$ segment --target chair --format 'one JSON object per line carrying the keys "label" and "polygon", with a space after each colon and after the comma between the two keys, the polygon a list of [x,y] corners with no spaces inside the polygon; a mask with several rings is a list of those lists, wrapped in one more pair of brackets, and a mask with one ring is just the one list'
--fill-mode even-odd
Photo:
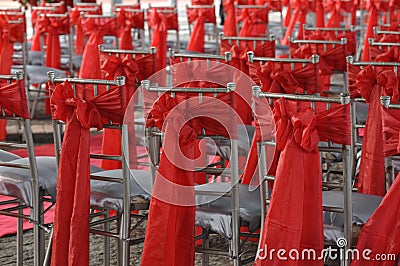
{"label": "chair", "polygon": [[[324,93],[335,92],[335,88],[331,89],[333,86],[342,88],[338,90],[343,93],[347,90],[346,82],[348,78],[347,77],[346,57],[349,53],[347,49],[347,39],[343,38],[339,41],[315,40],[295,40],[289,37],[289,45],[290,57],[295,58],[308,58],[315,54],[319,55],[320,63],[321,78],[323,81]],[[342,74],[343,81],[338,84],[331,84],[331,77],[337,73]]]}
{"label": "chair", "polygon": [[115,10],[116,13],[120,31],[119,36],[121,45],[120,49],[134,49],[132,44],[133,40],[132,36],[137,32],[138,38],[134,40],[136,41],[139,39],[140,46],[143,50],[145,47],[145,10],[141,9],[134,5],[133,6],[128,5],[118,6]]}
{"label": "chair", "polygon": [[[255,116],[259,124],[260,131],[257,146],[259,162],[259,173],[260,191],[263,204],[262,213],[262,221],[266,218],[263,223],[259,248],[266,252],[265,247],[272,248],[278,247],[287,250],[294,248],[300,252],[303,247],[312,248],[318,255],[324,246],[324,237],[329,238],[329,231],[327,227],[323,234],[324,229],[322,210],[333,212],[343,212],[344,218],[344,228],[342,233],[348,244],[346,249],[351,247],[352,235],[352,171],[351,151],[350,102],[350,97],[343,94],[339,97],[325,97],[310,95],[262,92],[260,86],[253,86]],[[343,191],[322,191],[326,184],[322,182],[322,172],[319,151],[335,151],[343,153]],[[272,153],[266,153],[265,145],[276,145],[274,159],[266,157]],[[275,121],[277,128],[276,134],[271,135],[271,120]],[[272,196],[269,195],[267,181],[273,181]],[[258,260],[269,259],[268,253],[264,253]],[[297,130],[307,130],[302,139]],[[321,145],[321,142],[329,141],[329,145]],[[280,155],[278,161],[274,161],[278,154]],[[273,118],[270,109],[270,104],[273,111]],[[292,126],[294,131],[288,131]],[[287,124],[286,120],[292,121]]]}
{"label": "chair", "polygon": [[[34,247],[34,265],[41,265],[43,260],[44,252],[43,218],[42,200],[43,193],[42,188],[43,176],[40,181],[39,176],[52,174],[49,168],[38,167],[34,151],[34,146],[31,129],[29,112],[25,86],[22,72],[17,72],[16,75],[0,75],[1,85],[0,91],[1,95],[1,119],[20,121],[23,126],[24,134],[24,144],[2,142],[0,145],[2,149],[24,148],[28,150],[28,158],[12,160],[8,162],[2,161],[0,164],[0,194],[11,197],[8,201],[0,203],[1,207],[0,214],[18,218],[17,235],[17,264],[22,266],[23,258],[22,250],[24,246],[22,232],[22,219],[26,219],[34,224],[34,239],[33,243]],[[28,214],[22,212],[25,209],[31,210]]]}
{"label": "chair", "polygon": [[[187,49],[189,51],[200,52],[215,53],[213,52],[219,53],[218,40],[218,33],[216,16],[215,11],[215,5],[213,4],[211,5],[186,5],[186,11],[189,27],[189,32],[190,38]],[[212,46],[206,45],[205,40],[207,38],[209,43],[215,43],[215,48]]]}
{"label": "chair", "polygon": [[[366,117],[364,123],[356,122],[354,128],[354,138],[355,148],[362,148],[362,155],[360,163],[360,171],[358,175],[358,191],[363,193],[383,196],[386,192],[385,169],[385,163],[383,151],[382,124],[381,113],[379,109],[381,95],[391,95],[397,91],[391,92],[391,82],[394,82],[398,79],[398,69],[399,63],[395,62],[364,62],[356,61],[350,55],[347,59],[348,68],[349,88],[350,93],[356,102],[366,102],[368,107],[364,112],[363,116]],[[363,134],[362,145],[356,137],[358,129],[365,127]],[[390,82],[374,83],[378,78],[385,78],[389,78]],[[368,111],[367,115],[364,114]]]}
{"label": "chair", "polygon": [[[137,219],[137,223],[142,224],[147,215],[131,214],[131,210],[144,210],[148,208],[148,203],[145,199],[150,198],[151,188],[151,179],[149,171],[129,170],[128,120],[123,121],[127,103],[125,88],[125,77],[119,77],[115,81],[71,78],[65,79],[55,77],[55,73],[48,72],[52,92],[51,96],[54,124],[56,156],[59,163],[58,180],[57,185],[59,189],[76,185],[81,190],[78,194],[57,193],[57,207],[55,217],[52,258],[57,263],[62,263],[72,257],[80,263],[89,263],[89,232],[118,239],[119,264],[129,265],[129,248],[132,243],[140,243],[144,238],[131,239],[131,219]],[[89,142],[85,145],[76,136],[77,125],[81,130],[83,138],[89,138],[89,127],[119,129],[121,133],[121,155],[89,154]],[[89,169],[82,165],[83,160],[89,163],[89,157],[95,159],[121,160],[123,170],[102,171],[90,174]],[[92,110],[98,114],[95,118],[91,115],[70,120],[65,115],[70,109],[64,109],[66,99],[77,102],[78,109],[85,106],[85,102],[90,103]],[[60,124],[59,120],[66,121],[66,128],[63,142],[60,135]],[[105,262],[108,263],[110,254],[108,250],[109,243],[106,239]],[[92,216],[97,218],[89,222],[89,207],[100,212],[94,212]],[[109,224],[113,221],[117,221],[117,231],[111,231]],[[64,230],[72,232],[69,240],[62,237]],[[76,171],[77,167],[81,168],[80,173],[68,171],[73,160],[75,164],[71,171]],[[67,184],[72,177],[76,175],[76,184]],[[116,210],[116,216],[109,216],[108,210]],[[68,245],[75,245],[76,249],[71,248],[67,253]],[[74,220],[75,215],[81,215],[82,219]],[[74,148],[77,144],[80,148],[80,153]],[[74,228],[74,222],[81,224]],[[104,225],[100,229],[98,225]]]}
{"label": "chair", "polygon": [[[176,6],[153,6],[149,4],[149,7],[146,15],[149,28],[149,36],[152,41],[153,37],[154,27],[158,27],[156,26],[161,22],[156,20],[158,19],[153,18],[156,9],[157,16],[165,17],[166,23],[166,27],[167,31],[175,31],[175,35],[176,39],[175,44],[169,46],[177,50],[175,51],[180,51],[181,48],[179,32],[178,11]],[[161,49],[152,42],[151,46],[156,46],[158,51],[163,55]],[[166,48],[165,51],[166,53]]]}
{"label": "chair", "polygon": [[[130,112],[135,125],[130,128],[129,136],[133,136],[130,140],[130,153],[131,167],[135,168],[140,164],[145,164],[136,160],[148,157],[144,155],[137,156],[136,145],[145,146],[144,131],[144,121],[141,115],[143,111],[143,98],[141,94],[141,90],[136,89],[140,86],[141,81],[150,77],[157,71],[157,63],[156,48],[152,47],[149,51],[135,50],[107,49],[103,46],[99,44],[100,61],[104,79],[114,79],[118,76],[122,75],[126,77],[125,81],[127,94],[127,99],[128,103],[133,97]],[[103,152],[115,154],[120,154],[120,149],[115,145],[119,139],[119,134],[112,130],[105,130],[103,141]],[[114,162],[107,161],[103,161],[102,168],[107,169],[119,168],[122,167]]]}
{"label": "chair", "polygon": [[370,61],[389,61],[393,62],[396,61],[400,61],[400,57],[398,54],[398,52],[400,48],[400,42],[383,42],[375,41],[373,37],[368,40],[369,44],[370,53]]}
{"label": "chair", "polygon": [[[142,262],[143,265],[151,265],[162,260],[167,264],[173,261],[187,265],[193,263],[194,250],[193,225],[203,226],[203,233],[197,237],[203,240],[202,248],[196,248],[196,251],[203,253],[203,262],[206,266],[209,261],[209,254],[217,254],[226,255],[233,259],[233,265],[240,265],[242,258],[239,227],[243,220],[251,223],[253,231],[258,228],[259,218],[259,210],[255,204],[258,194],[249,190],[248,187],[239,185],[238,142],[236,134],[236,111],[229,106],[234,96],[233,91],[235,87],[234,83],[227,84],[227,88],[215,87],[194,87],[184,83],[178,83],[184,87],[161,87],[144,80],[142,85],[147,93],[152,93],[157,99],[152,109],[148,111],[148,131],[154,132],[156,128],[164,132],[163,151],[159,160],[158,170],[154,185]],[[206,136],[216,141],[228,138],[230,145],[229,165],[225,168],[215,168],[211,162],[200,160],[195,164],[181,164],[182,159],[177,159],[176,145],[178,145],[186,158],[192,160],[196,136],[201,138]],[[208,239],[210,232],[216,232],[228,238],[230,245],[230,252],[223,252],[210,249]],[[187,121],[182,121],[180,115],[184,113],[188,120],[193,119],[191,123],[187,123],[184,127],[192,125],[194,134],[190,135],[189,141],[180,140],[178,144],[172,138],[178,135],[174,130],[182,126]],[[221,179],[222,183],[209,183],[193,187],[193,176],[197,171],[214,175],[227,177]],[[159,108],[176,114],[167,119],[166,130],[164,123],[154,123],[162,113],[158,112]],[[166,195],[160,191],[177,191],[174,197],[166,199]],[[186,188],[173,188],[167,181],[186,186]],[[160,220],[158,211],[165,210],[169,213]],[[159,246],[158,252],[162,255],[153,256],[154,246]],[[248,202],[242,201],[238,198],[247,195]],[[171,228],[160,235],[161,228]],[[158,161],[158,158],[152,158],[152,162]],[[250,215],[245,215],[249,209],[251,209]],[[221,104],[222,100],[229,105]],[[221,131],[222,124],[226,128]],[[174,190],[167,190],[167,186]],[[185,190],[178,193],[179,189]],[[179,234],[180,239],[176,239]]]}

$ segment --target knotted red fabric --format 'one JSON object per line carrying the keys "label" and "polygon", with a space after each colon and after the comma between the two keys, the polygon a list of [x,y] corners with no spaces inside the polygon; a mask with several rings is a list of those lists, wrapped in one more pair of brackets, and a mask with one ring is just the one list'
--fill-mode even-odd
{"label": "knotted red fabric", "polygon": [[295,25],[296,22],[298,22],[300,26],[299,29],[298,38],[301,39],[303,35],[303,29],[302,25],[306,22],[306,17],[308,6],[308,2],[303,0],[296,0],[295,4],[294,13],[295,14],[291,15],[289,24],[287,28],[284,36],[281,42],[284,46],[288,44],[288,37],[292,35]]}
{"label": "knotted red fabric", "polygon": [[236,16],[235,5],[234,0],[227,0],[226,3],[226,8],[224,8],[226,11],[226,18],[224,22],[223,32],[225,36],[237,36]]}
{"label": "knotted red fabric", "polygon": [[99,131],[103,126],[103,122],[111,120],[116,123],[122,123],[124,112],[125,92],[117,87],[113,88],[94,97],[89,98],[82,87],[77,87],[77,97],[74,97],[74,92],[68,81],[56,86],[51,96],[52,113],[53,119],[58,119],[64,121],[66,125],[59,166],[57,186],[57,203],[55,212],[52,256],[51,265],[89,265],[89,236],[90,172],[89,168],[90,128],[95,126]]}
{"label": "knotted red fabric", "polygon": [[[398,79],[392,69],[383,70],[376,67],[374,72],[373,66],[367,66],[357,73],[355,86],[348,87],[352,90],[356,89],[356,93],[353,92],[353,95],[361,95],[366,101],[369,106],[368,113],[362,147],[362,153],[357,186],[359,191],[363,193],[381,196],[385,195],[385,179],[382,128],[382,119],[380,97],[382,95],[387,95],[391,96],[393,100],[399,100]],[[349,69],[349,71],[354,70],[355,69]]]}
{"label": "knotted red fabric", "polygon": [[[359,252],[370,248],[371,252],[369,255],[370,258],[377,258],[377,256],[384,254],[386,255],[391,254],[398,256],[400,249],[400,198],[398,195],[400,188],[400,175],[397,175],[396,179],[383,199],[381,203],[363,227],[361,233],[357,246]],[[387,109],[381,106],[382,114],[384,152],[385,156],[397,155],[400,151],[399,139],[400,127],[400,111],[395,109]],[[351,266],[366,265],[376,265],[375,261],[368,261],[363,256],[358,260],[353,260]],[[394,264],[393,260],[380,260],[379,265],[389,266]]]}
{"label": "knotted red fabric", "polygon": [[[143,80],[149,77],[157,71],[156,54],[151,54],[135,59],[132,54],[119,54],[119,57],[115,54],[110,55],[107,53],[100,53],[100,58],[102,74],[103,79],[114,80],[119,76],[125,76],[126,99],[129,101],[136,91],[138,85]],[[105,129],[102,146],[102,150],[104,154],[113,155],[121,155],[121,138],[119,130]],[[129,140],[130,166],[133,170],[137,168],[136,138],[134,137]],[[116,169],[121,168],[121,161],[102,160],[101,168],[106,169]],[[129,125],[129,132],[130,136],[135,136],[135,125]],[[132,116],[131,120],[134,121],[134,112],[130,112],[130,116]]]}
{"label": "knotted red fabric", "polygon": [[318,64],[308,64],[304,67],[296,62],[293,71],[291,68],[291,64],[289,63],[271,62],[271,61],[261,66],[254,64],[250,65],[250,75],[257,84],[261,84],[263,91],[269,92],[290,93],[288,94],[299,93],[314,93],[319,92],[319,68]]}
{"label": "knotted red fabric", "polygon": [[204,52],[204,48],[205,28],[205,23],[206,21],[204,16],[205,12],[201,9],[192,9],[188,14],[188,18],[189,24],[193,22],[194,22],[193,28],[191,34],[188,44],[187,49],[189,51],[200,52]]}
{"label": "knotted red fabric", "polygon": [[167,39],[168,21],[166,15],[162,13],[157,12],[157,9],[154,8],[147,16],[148,25],[152,30],[152,37],[151,46],[157,47],[158,63],[158,70],[164,69],[166,66]]}
{"label": "knotted red fabric", "polygon": [[400,47],[398,46],[394,46],[385,51],[384,50],[382,51],[376,47],[374,46],[370,46],[370,53],[371,61],[390,62],[400,62]]}
{"label": "knotted red fabric", "polygon": [[373,27],[377,26],[378,22],[378,10],[377,8],[374,0],[368,0],[368,8],[369,12],[367,24],[367,29],[365,34],[363,51],[362,56],[362,61],[366,61],[370,60],[369,48],[369,44],[368,39],[373,37],[374,33],[373,31]]}
{"label": "knotted red fabric", "polygon": [[155,126],[165,132],[164,151],[161,158],[151,200],[141,266],[174,265],[190,266],[194,264],[194,239],[195,205],[193,183],[194,167],[205,164],[194,157],[195,142],[197,135],[201,132],[201,128],[205,128],[212,133],[236,138],[236,120],[234,114],[234,96],[230,93],[224,94],[216,98],[205,96],[200,103],[199,98],[188,98],[187,94],[177,95],[175,99],[165,92],[154,104],[146,122],[146,127]]}
{"label": "knotted red fabric", "polygon": [[[318,142],[330,139],[335,133],[338,141],[343,140],[342,132],[347,132],[345,140],[346,144],[350,143],[350,127],[349,106],[342,106],[321,112],[316,116],[308,104],[280,99],[275,102],[274,111],[273,109],[277,129],[276,138],[276,152],[281,152],[277,167],[275,180],[270,205],[266,219],[260,247],[255,265],[287,265],[289,261],[291,265],[323,265],[323,259],[291,260],[279,260],[273,253],[271,258],[271,250],[285,249],[287,255],[290,250],[295,249],[301,254],[304,249],[314,249],[317,255],[321,253],[324,244],[322,210],[322,191],[320,161],[320,156],[318,150]],[[333,124],[339,126],[332,135],[330,128]]]}
{"label": "knotted red fabric", "polygon": [[79,76],[81,78],[96,79],[100,79],[101,77],[100,62],[98,50],[98,45],[103,44],[103,36],[106,34],[110,35],[114,35],[117,28],[116,23],[116,18],[104,18],[100,19],[91,17],[87,17],[82,21],[85,33],[89,35],[89,38],[84,50],[82,60]]}
{"label": "knotted red fabric", "polygon": [[246,37],[256,37],[265,36],[267,32],[266,26],[268,23],[268,15],[269,11],[268,8],[260,8],[254,9],[250,8],[246,8],[241,12],[241,16],[237,20],[238,23],[243,22],[243,24],[239,34],[239,36]]}
{"label": "knotted red fabric", "polygon": [[119,34],[118,34],[120,41],[120,49],[130,50],[134,49],[132,36],[131,29],[134,28],[140,29],[144,29],[144,11],[134,10],[136,12],[131,12],[126,10],[125,8],[121,8],[117,13],[117,17],[119,28]]}
{"label": "knotted red fabric", "polygon": [[61,34],[69,34],[70,28],[69,21],[68,17],[61,17],[63,18],[56,17],[40,16],[37,21],[38,27],[40,34],[47,34],[46,41],[46,61],[45,63],[47,67],[57,68],[59,69],[61,65],[61,50],[59,36]]}

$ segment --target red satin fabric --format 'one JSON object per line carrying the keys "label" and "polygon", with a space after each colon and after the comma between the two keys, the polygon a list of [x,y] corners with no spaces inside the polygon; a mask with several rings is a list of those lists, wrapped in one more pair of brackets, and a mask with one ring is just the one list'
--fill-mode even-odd
{"label": "red satin fabric", "polygon": [[319,133],[316,124],[317,119],[311,108],[299,108],[297,103],[281,99],[275,102],[274,114],[277,127],[276,139],[277,143],[277,150],[281,152],[269,208],[264,227],[264,233],[262,237],[260,247],[265,251],[259,253],[260,257],[256,259],[255,265],[303,265],[323,265],[323,260],[280,260],[274,255],[271,259],[266,250],[277,250],[283,248],[287,254],[292,249],[296,249],[300,255],[303,249],[314,249],[318,257],[324,247],[322,208],[322,193],[320,157],[318,150]]}
{"label": "red satin fabric", "polygon": [[152,40],[150,46],[153,46],[157,48],[158,62],[158,70],[162,70],[166,67],[167,37],[167,32],[169,24],[168,23],[168,18],[165,14],[157,12],[157,9],[153,9],[147,16],[148,25],[152,30]]}
{"label": "red satin fabric", "polygon": [[303,29],[302,25],[306,22],[306,16],[308,8],[308,1],[302,0],[296,0],[294,7],[294,14],[292,15],[288,12],[292,11],[288,9],[287,18],[289,15],[290,19],[290,20],[288,25],[284,36],[281,42],[284,46],[288,44],[288,37],[292,35],[296,22],[298,22],[300,26],[299,29],[298,38],[301,39],[303,35]]}
{"label": "red satin fabric", "polygon": [[[110,55],[107,53],[100,53],[100,58],[102,74],[102,78],[110,80],[114,80],[119,76],[125,76],[126,98],[128,103],[141,81],[149,77],[157,71],[157,67],[156,54],[151,54],[138,58],[134,58],[132,54],[121,54],[117,56],[114,54]],[[102,146],[102,150],[104,154],[115,155],[121,155],[121,138],[119,130],[105,129]],[[130,156],[130,166],[133,170],[137,168],[136,138],[134,137],[129,140],[130,150],[129,148]],[[104,169],[117,169],[122,167],[121,162],[107,160],[103,160],[101,166]],[[129,133],[131,136],[135,136],[135,128],[134,124],[129,126]],[[134,119],[134,112],[130,113],[132,122]]]}
{"label": "red satin fabric", "polygon": [[[230,69],[222,64],[218,65],[217,63],[211,61],[211,67],[203,60],[198,60],[194,59],[190,64],[176,64],[181,62],[179,58],[170,58],[173,74],[173,82],[174,86],[201,87],[217,86],[216,87],[226,86],[227,83],[232,82],[232,76],[234,76],[234,81],[237,82],[237,78],[234,75],[233,69]],[[237,86],[235,91],[236,99],[236,109],[241,119],[241,123],[248,125],[250,125],[252,121],[251,98],[251,92],[246,86]],[[217,81],[221,84],[210,84],[210,81]],[[189,78],[194,81],[188,83]]]}
{"label": "red satin fabric", "polygon": [[192,0],[191,3],[193,5],[212,5],[214,2],[214,0]]}
{"label": "red satin fabric", "polygon": [[255,9],[249,8],[245,8],[237,19],[237,23],[243,22],[243,24],[239,34],[239,36],[246,37],[256,37],[265,36],[267,31],[266,25],[268,24],[268,15],[269,11],[267,8]]}
{"label": "red satin fabric", "polygon": [[61,64],[61,50],[59,36],[61,34],[69,34],[70,28],[69,21],[68,17],[62,18],[42,16],[37,20],[38,28],[40,34],[47,34],[46,43],[47,48],[46,49],[46,66],[54,68],[60,68]]}
{"label": "red satin fabric", "polygon": [[103,39],[104,35],[115,35],[117,27],[116,18],[93,18],[89,17],[82,20],[84,31],[89,37],[88,41],[86,44],[85,49],[83,53],[82,62],[79,74],[79,78],[100,79],[101,77],[100,62],[98,49],[98,45],[103,43]]}
{"label": "red satin fabric", "polygon": [[397,175],[396,180],[389,190],[376,210],[363,227],[357,245],[357,250],[362,251],[369,249],[372,252],[367,255],[373,260],[367,260],[362,256],[360,256],[360,260],[353,260],[351,264],[353,266],[372,266],[376,265],[385,266],[397,265],[393,260],[382,260],[376,261],[375,258],[382,258],[388,254],[392,254],[397,258],[400,251],[400,199],[399,195],[400,187],[400,175]]}
{"label": "red satin fabric", "polygon": [[226,3],[226,8],[224,8],[226,11],[226,18],[224,22],[223,32],[225,36],[237,36],[236,16],[235,5],[234,0],[227,0]]}
{"label": "red satin fabric", "polygon": [[90,188],[89,166],[90,128],[95,127],[100,130],[105,120],[111,120],[117,123],[122,123],[124,111],[124,92],[119,88],[115,87],[94,97],[85,96],[84,88],[78,87],[76,99],[70,83],[66,82],[56,86],[51,96],[52,112],[53,119],[58,119],[66,122],[66,126],[60,161],[57,188],[57,203],[55,213],[52,258],[51,265],[89,265],[89,222]]}
{"label": "red satin fabric", "polygon": [[16,81],[10,84],[2,84],[0,88],[0,107],[4,108],[7,114],[15,114],[20,117],[27,119],[31,118],[30,117],[27,101],[25,88],[24,81],[20,80],[21,81]]}
{"label": "red satin fabric", "polygon": [[342,32],[328,31],[320,31],[322,30],[310,31],[308,30],[304,32],[304,39],[317,40],[338,41],[342,40],[340,39],[342,38],[346,38],[347,40],[346,48],[347,48],[348,55],[355,54],[357,46],[356,41],[356,34],[355,32],[347,31]]}
{"label": "red satin fabric", "polygon": [[396,46],[391,47],[385,51],[386,50],[381,51],[381,50],[374,46],[370,46],[370,53],[371,61],[390,62],[400,62],[400,47]]}
{"label": "red satin fabric", "polygon": [[[371,66],[366,66],[356,75],[356,83],[349,87],[353,91],[353,95],[360,95],[365,99],[369,106],[369,108],[363,141],[362,146],[362,154],[360,166],[360,172],[358,178],[358,190],[363,193],[383,196],[385,193],[385,184],[383,142],[382,131],[382,119],[380,97],[382,95],[387,95],[391,96],[393,100],[397,100],[399,97],[398,79],[392,70],[383,70],[376,67],[375,71]],[[354,71],[354,69],[349,69],[349,71]]]}
{"label": "red satin fabric", "polygon": [[12,30],[13,32],[12,24],[9,24],[7,18],[4,16],[0,16],[0,70],[0,74],[8,75],[11,74],[11,67],[13,63],[12,57],[14,52],[14,49],[12,39]]}
{"label": "red satin fabric", "polygon": [[198,10],[199,9],[192,9],[188,14],[188,18],[189,24],[193,21],[195,22],[194,23],[190,38],[188,43],[187,50],[189,51],[200,52],[204,52],[204,48],[205,28],[205,21],[206,23],[204,12],[202,9]]}
{"label": "red satin fabric", "polygon": [[366,34],[365,35],[363,51],[362,56],[362,61],[368,61],[370,57],[369,52],[369,44],[368,39],[373,37],[374,33],[373,32],[373,27],[377,26],[378,22],[378,11],[373,0],[369,0],[369,14],[368,18]]}
{"label": "red satin fabric", "polygon": [[[80,55],[82,55],[84,51],[85,46],[84,41],[84,34],[83,30],[81,14],[83,6],[77,6],[73,8],[72,8],[70,12],[70,16],[71,24],[76,26],[76,31],[75,36],[76,34],[75,41],[75,54]],[[95,9],[92,11],[84,11],[85,14],[96,14],[101,15],[102,11],[101,8],[97,8],[99,9]]]}
{"label": "red satin fabric", "polygon": [[396,154],[400,153],[400,141],[399,137],[400,127],[400,111],[396,109],[389,109],[382,107],[382,122],[383,130],[382,128],[383,135],[384,147],[384,153],[385,157],[392,156]]}
{"label": "red satin fabric", "polygon": [[[215,99],[205,96],[201,105],[198,99],[194,98],[188,99],[186,95],[174,98],[168,94],[164,94],[154,103],[145,126],[155,126],[165,132],[164,151],[161,156],[160,164],[154,186],[151,202],[141,265],[146,266],[168,265],[187,266],[194,265],[194,241],[195,203],[193,187],[194,169],[194,145],[197,134],[201,133],[201,128],[206,128],[211,132],[227,136],[226,130],[221,124],[227,125],[232,131],[236,127],[235,120],[228,114],[232,112],[231,106],[235,104],[229,99],[234,99],[229,92],[217,98],[229,104],[215,104]],[[182,160],[179,155],[186,157],[189,161]],[[203,117],[195,117],[200,113]],[[169,149],[170,155],[165,154]],[[179,147],[178,152],[175,147]]]}
{"label": "red satin fabric", "polygon": [[319,68],[318,64],[309,64],[303,67],[302,64],[294,63],[294,70],[291,70],[291,63],[268,62],[261,66],[254,64],[250,65],[250,75],[255,82],[261,85],[263,91],[270,92],[276,92],[293,94],[294,93],[304,93],[305,91],[308,93],[315,93],[319,92]]}
{"label": "red satin fabric", "polygon": [[118,35],[120,39],[120,48],[122,49],[131,50],[134,48],[132,42],[133,42],[132,38],[131,29],[133,28],[144,29],[144,11],[136,12],[130,12],[126,10],[124,9],[126,8],[121,8],[117,13],[117,17],[119,28],[119,33]]}

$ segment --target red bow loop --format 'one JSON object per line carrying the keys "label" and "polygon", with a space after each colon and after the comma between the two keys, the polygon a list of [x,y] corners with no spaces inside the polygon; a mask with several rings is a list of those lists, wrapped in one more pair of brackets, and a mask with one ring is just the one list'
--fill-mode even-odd
{"label": "red bow loop", "polygon": [[316,127],[316,116],[310,108],[308,108],[295,115],[291,119],[294,130],[294,139],[296,143],[308,152],[318,149],[319,136]]}
{"label": "red bow loop", "polygon": [[396,101],[399,99],[399,81],[395,73],[391,70],[383,70],[378,74],[377,78],[377,82],[382,88],[382,95],[389,96],[391,96],[391,100]]}
{"label": "red bow loop", "polygon": [[367,66],[364,68],[357,74],[356,79],[356,84],[357,92],[368,102],[369,102],[373,99],[370,99],[370,95],[373,88],[376,83],[376,79],[374,71],[372,66]]}
{"label": "red bow loop", "polygon": [[134,87],[136,83],[136,79],[139,73],[139,66],[130,54],[123,55],[117,56],[114,54],[112,55],[106,55],[104,60],[104,56],[101,57],[102,61],[101,68],[104,74],[105,72],[104,78],[110,80],[115,80],[116,77],[121,76],[126,76],[126,82],[125,84],[129,87]]}
{"label": "red bow loop", "polygon": [[273,70],[271,74],[271,78],[273,81],[271,85],[271,92],[280,92],[283,90],[284,93],[294,94],[297,93],[304,93],[304,89],[299,86],[299,83],[294,76],[292,72],[287,70],[281,69],[277,69]]}

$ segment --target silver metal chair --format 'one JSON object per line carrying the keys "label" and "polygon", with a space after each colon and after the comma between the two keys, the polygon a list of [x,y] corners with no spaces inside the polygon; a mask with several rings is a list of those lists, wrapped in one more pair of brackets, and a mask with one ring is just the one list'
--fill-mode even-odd
{"label": "silver metal chair", "polygon": [[[90,154],[90,158],[95,159],[104,159],[122,161],[122,169],[114,170],[92,172],[90,184],[91,189],[90,196],[90,205],[92,210],[97,210],[96,212],[92,212],[90,226],[90,232],[99,235],[105,236],[105,243],[104,260],[107,265],[110,259],[109,243],[109,237],[116,238],[118,242],[118,261],[123,265],[129,265],[129,249],[132,244],[136,244],[143,241],[143,237],[131,239],[131,232],[146,220],[147,214],[131,214],[131,210],[147,210],[151,191],[151,177],[150,172],[146,171],[136,170],[129,169],[129,159],[128,128],[127,121],[121,122],[109,120],[108,122],[103,121],[103,128],[109,128],[121,130],[121,155]],[[125,77],[119,77],[115,80],[101,80],[70,78],[56,78],[54,71],[48,73],[49,81],[53,86],[65,82],[69,83],[75,91],[83,91],[89,99],[98,95],[100,91],[106,91],[117,86],[120,91],[120,96],[126,100],[126,95],[122,88],[125,83]],[[60,132],[62,123],[58,120],[54,120],[54,136],[57,162],[60,159],[62,140]],[[117,223],[116,231],[110,227],[110,223],[114,221]],[[111,217],[108,210],[116,210],[117,214]],[[131,220],[136,220],[136,224],[131,226]]]}
{"label": "silver metal chair", "polygon": [[[22,227],[22,219],[25,219],[33,223],[34,233],[34,265],[41,265],[43,261],[44,251],[44,232],[41,228],[43,223],[43,214],[39,175],[34,149],[27,98],[27,94],[24,83],[24,76],[22,72],[17,72],[16,75],[1,75],[0,79],[7,85],[3,85],[0,90],[5,94],[1,96],[4,100],[9,96],[14,109],[8,108],[2,104],[1,109],[1,119],[20,121],[23,126],[25,143],[10,143],[4,142],[0,143],[1,148],[9,149],[16,148],[28,149],[28,159],[23,160],[19,159],[13,161],[0,163],[0,194],[8,196],[13,199],[0,203],[1,205],[6,207],[0,209],[0,214],[18,218],[17,235],[17,265],[22,265],[23,261],[22,248],[23,250]],[[29,216],[22,212],[27,208],[31,210]],[[11,208],[8,204],[12,204]]]}

